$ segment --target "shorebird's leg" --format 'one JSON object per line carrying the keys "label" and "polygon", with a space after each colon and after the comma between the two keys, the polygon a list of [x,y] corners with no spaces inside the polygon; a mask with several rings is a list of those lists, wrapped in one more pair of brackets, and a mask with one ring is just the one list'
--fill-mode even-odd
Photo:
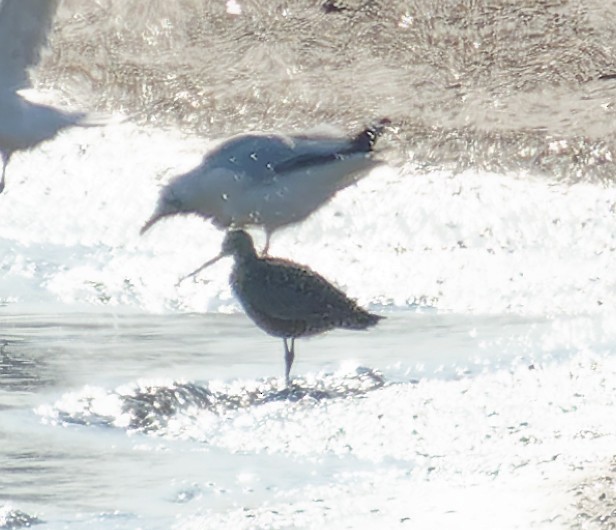
{"label": "shorebird's leg", "polygon": [[287,387],[290,383],[290,372],[291,368],[294,358],[294,342],[295,338],[293,336],[290,340],[290,348],[286,338],[284,338],[285,354],[285,376]]}
{"label": "shorebird's leg", "polygon": [[0,181],[0,193],[2,193],[4,189],[5,185],[5,177],[6,167],[8,163],[10,156],[11,153],[5,153],[3,150],[0,154],[1,154],[2,162],[3,165],[2,170],[2,175]]}
{"label": "shorebird's leg", "polygon": [[263,256],[268,255],[269,248],[271,236],[271,232],[269,230],[265,229],[266,240],[265,245],[262,251],[261,255]]}

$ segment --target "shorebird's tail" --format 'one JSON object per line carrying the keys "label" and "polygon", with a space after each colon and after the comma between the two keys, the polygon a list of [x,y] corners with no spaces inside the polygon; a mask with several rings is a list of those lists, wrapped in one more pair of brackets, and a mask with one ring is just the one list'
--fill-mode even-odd
{"label": "shorebird's tail", "polygon": [[377,324],[381,320],[385,318],[384,316],[373,314],[360,308],[352,314],[352,318],[350,318],[340,326],[346,329],[359,330],[363,330],[373,326]]}
{"label": "shorebird's tail", "polygon": [[387,118],[383,118],[365,129],[355,136],[353,140],[352,139],[353,146],[357,151],[368,152],[372,151],[376,142],[387,126],[391,124],[391,120]]}

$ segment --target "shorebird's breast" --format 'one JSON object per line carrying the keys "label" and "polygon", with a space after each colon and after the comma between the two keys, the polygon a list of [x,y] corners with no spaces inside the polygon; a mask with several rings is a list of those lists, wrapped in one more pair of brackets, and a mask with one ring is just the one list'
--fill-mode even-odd
{"label": "shorebird's breast", "polygon": [[281,311],[276,285],[276,279],[269,276],[272,272],[276,274],[274,270],[265,266],[259,261],[255,259],[253,263],[236,263],[231,274],[230,281],[232,289],[248,317],[261,329],[272,336],[281,337],[297,337],[305,335],[307,331],[307,323],[305,319],[299,318],[294,315],[286,315],[283,307]]}

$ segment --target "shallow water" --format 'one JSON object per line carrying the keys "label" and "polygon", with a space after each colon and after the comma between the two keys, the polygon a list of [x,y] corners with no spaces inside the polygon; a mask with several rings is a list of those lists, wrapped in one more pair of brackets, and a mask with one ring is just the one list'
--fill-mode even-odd
{"label": "shallow water", "polygon": [[[109,112],[118,120],[109,127],[66,132],[32,152],[15,155],[8,168],[0,234],[0,528],[98,529],[307,528],[599,528],[613,522],[614,397],[616,334],[614,139],[614,6],[600,2],[335,2],[337,10],[312,2],[147,2],[109,0],[83,5],[65,0],[56,19],[50,52],[35,73],[37,98]],[[388,317],[368,333],[338,331],[298,343],[291,390],[284,389],[282,341],[263,334],[242,313],[228,286],[228,259],[178,286],[178,279],[218,252],[223,233],[194,217],[166,219],[141,238],[138,231],[151,214],[161,185],[199,163],[205,152],[227,135],[254,129],[299,130],[325,124],[351,132],[385,115],[394,125],[379,143],[384,164],[302,223],[274,234],[270,253],[310,265],[370,310]],[[252,231],[259,246],[264,234]]]}
{"label": "shallow water", "polygon": [[[464,524],[487,528],[511,516],[509,528],[551,528],[573,520],[576,482],[592,474],[612,453],[614,437],[611,421],[614,391],[614,318],[442,315],[420,310],[408,313],[392,312],[382,326],[367,333],[338,332],[298,343],[293,389],[284,391],[282,344],[256,330],[243,315],[26,314],[3,317],[6,340],[0,374],[0,410],[3,444],[1,495],[4,505],[38,517],[46,528],[170,528],[361,527],[410,523],[419,528]],[[574,343],[585,337],[583,351]]]}

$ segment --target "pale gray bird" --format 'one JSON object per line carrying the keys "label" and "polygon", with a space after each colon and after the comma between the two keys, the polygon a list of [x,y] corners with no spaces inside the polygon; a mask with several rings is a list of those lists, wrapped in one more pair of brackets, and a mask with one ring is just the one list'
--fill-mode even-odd
{"label": "pale gray bird", "polygon": [[2,175],[0,179],[0,193],[4,190],[6,167],[13,153],[17,151],[28,150],[53,137],[59,132],[67,127],[100,125],[100,123],[88,122],[88,114],[81,112],[69,112],[51,106],[34,103],[21,96],[18,91],[31,86],[29,69],[39,64],[42,49],[46,44],[56,10],[60,0],[0,0],[0,153],[2,160]]}
{"label": "pale gray bird", "polygon": [[280,228],[303,220],[331,198],[338,191],[354,183],[381,162],[373,157],[373,148],[378,137],[390,120],[383,119],[375,125],[367,128],[352,138],[321,133],[292,135],[257,133],[242,134],[229,139],[206,155],[198,167],[175,178],[162,189],[155,212],[142,228],[142,234],[162,218],[178,214],[198,214],[220,228],[240,228],[253,225],[263,227],[266,234],[266,244],[263,252],[267,253],[272,232]]}

